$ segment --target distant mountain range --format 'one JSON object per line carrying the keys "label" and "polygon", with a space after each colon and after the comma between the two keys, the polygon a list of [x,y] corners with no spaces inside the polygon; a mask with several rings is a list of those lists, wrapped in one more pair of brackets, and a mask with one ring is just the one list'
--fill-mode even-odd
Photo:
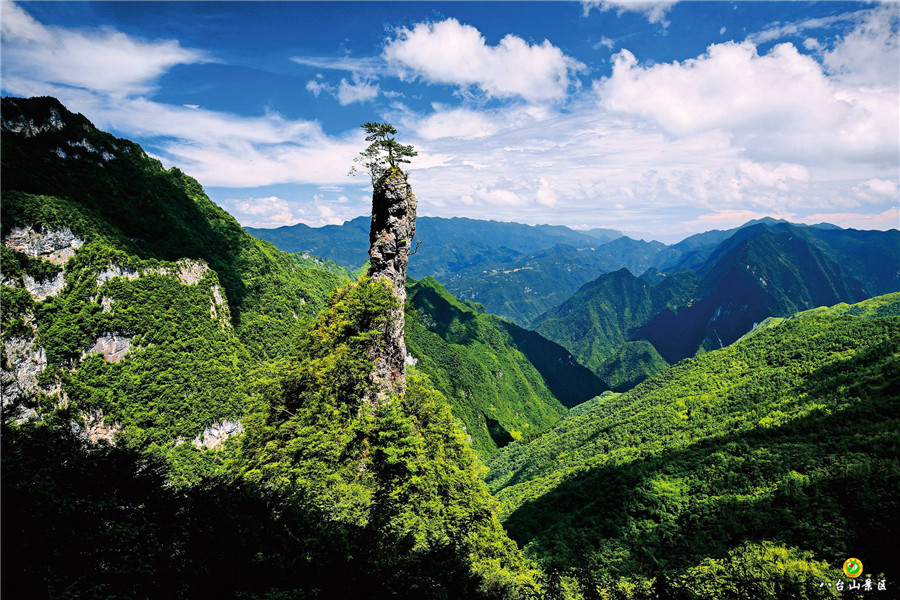
{"label": "distant mountain range", "polygon": [[[658,268],[638,278],[626,270],[604,275],[581,288],[573,297],[534,321],[535,329],[569,349],[583,364],[593,369],[615,389],[626,389],[662,365],[660,358],[669,363],[730,344],[769,316],[786,316],[797,311],[840,302],[856,302],[883,293],[900,290],[897,268],[900,263],[900,231],[862,231],[800,226],[772,221],[756,223],[733,231],[724,239],[718,234],[707,237],[707,241],[719,244],[703,246],[696,237],[681,247],[674,274],[666,276]],[[618,376],[613,370],[620,367],[615,358],[621,351],[632,355],[633,368]],[[649,342],[638,350],[627,344],[641,340]]]}
{"label": "distant mountain range", "polygon": [[[900,233],[896,231],[859,231],[826,224],[807,226],[769,218],[750,221],[737,228],[699,233],[672,245],[631,239],[612,230],[576,231],[564,227],[536,226],[456,218],[424,218],[417,236],[424,243],[410,262],[410,276],[432,275],[457,297],[481,303],[488,311],[529,327],[562,345],[614,389],[625,390],[670,363],[732,343],[764,319],[840,302],[857,302],[873,296],[900,290]],[[364,262],[368,220],[359,217],[340,226],[313,228],[302,225],[269,230],[247,228],[249,232],[288,251],[309,250],[350,266]]]}

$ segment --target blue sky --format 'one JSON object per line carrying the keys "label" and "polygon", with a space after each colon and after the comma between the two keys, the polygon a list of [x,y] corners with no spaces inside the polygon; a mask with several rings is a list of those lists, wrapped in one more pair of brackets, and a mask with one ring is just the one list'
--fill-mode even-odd
{"label": "blue sky", "polygon": [[360,123],[389,120],[420,153],[410,167],[421,214],[620,229],[669,242],[699,231],[730,227],[764,215],[868,229],[897,227],[900,172],[900,7],[899,3],[789,2],[367,2],[73,2],[10,2],[2,1],[2,94],[20,96],[53,95],[100,127],[141,143],[151,155],[196,177],[214,200],[246,225],[271,227],[302,222],[312,225],[335,223],[369,212],[370,186],[367,176],[347,177],[354,156],[366,146]]}

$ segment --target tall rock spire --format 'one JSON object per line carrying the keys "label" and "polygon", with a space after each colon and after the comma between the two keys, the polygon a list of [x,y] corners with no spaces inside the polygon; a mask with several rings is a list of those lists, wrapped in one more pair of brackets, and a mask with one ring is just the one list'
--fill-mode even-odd
{"label": "tall rock spire", "polygon": [[370,261],[368,276],[374,280],[383,280],[387,282],[399,302],[386,323],[383,349],[375,359],[375,370],[371,376],[377,388],[369,401],[377,404],[390,393],[401,393],[405,390],[406,370],[406,348],[404,336],[404,308],[406,300],[405,282],[411,243],[415,234],[417,201],[404,173],[398,168],[390,167],[374,185],[369,255]]}

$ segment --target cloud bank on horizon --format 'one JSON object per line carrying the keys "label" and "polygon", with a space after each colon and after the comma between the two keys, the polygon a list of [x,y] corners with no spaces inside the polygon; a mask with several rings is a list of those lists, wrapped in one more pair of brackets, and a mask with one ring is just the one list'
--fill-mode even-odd
{"label": "cloud bank on horizon", "polygon": [[[582,4],[516,5],[517,19],[499,18],[492,5],[407,3],[388,9],[376,5],[282,5],[259,10],[258,5],[231,3],[210,20],[211,7],[171,6],[154,16],[98,3],[79,6],[2,2],[2,92],[15,95],[53,95],[100,126],[140,142],[150,153],[196,177],[216,200],[247,226],[338,223],[369,211],[368,178],[348,179],[347,170],[365,143],[358,122],[390,120],[419,151],[412,175],[422,214],[625,229],[670,242],[703,229],[731,227],[761,215],[862,228],[896,228],[900,219],[900,4],[849,5],[641,2],[588,0]],[[231,49],[220,28],[251,32],[248,21],[256,28]],[[358,8],[368,18],[346,19],[346,6]],[[197,19],[190,30],[175,24],[187,17]],[[698,22],[709,37],[697,40]]]}

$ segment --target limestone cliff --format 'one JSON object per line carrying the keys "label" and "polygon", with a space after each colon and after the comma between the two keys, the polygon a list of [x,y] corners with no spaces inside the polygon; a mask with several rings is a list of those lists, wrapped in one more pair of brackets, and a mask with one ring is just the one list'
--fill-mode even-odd
{"label": "limestone cliff", "polygon": [[407,346],[404,339],[404,308],[406,300],[405,282],[411,242],[415,234],[417,202],[406,177],[400,169],[392,168],[374,185],[370,237],[370,264],[368,276],[375,280],[385,280],[399,300],[386,325],[384,345],[375,357],[375,370],[371,376],[378,388],[368,401],[378,403],[391,392],[402,393],[405,388]]}

